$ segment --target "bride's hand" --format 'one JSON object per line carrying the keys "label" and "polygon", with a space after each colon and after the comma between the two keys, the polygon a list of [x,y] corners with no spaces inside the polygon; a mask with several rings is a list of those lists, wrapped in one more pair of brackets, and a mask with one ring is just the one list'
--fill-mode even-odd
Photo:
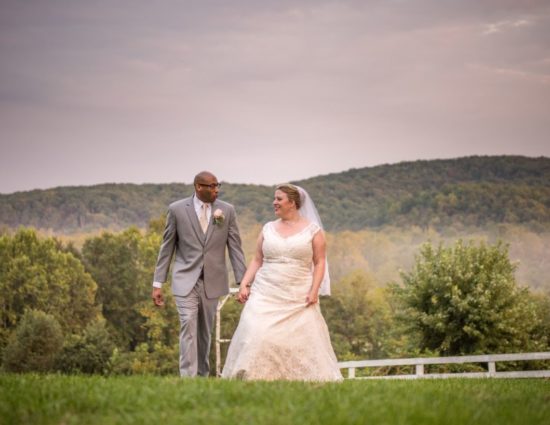
{"label": "bride's hand", "polygon": [[310,305],[317,304],[319,300],[318,295],[318,291],[310,291],[310,292],[306,298],[306,307],[309,307]]}
{"label": "bride's hand", "polygon": [[241,285],[239,291],[237,298],[238,301],[242,304],[244,304],[248,299],[250,292],[250,287],[245,286]]}

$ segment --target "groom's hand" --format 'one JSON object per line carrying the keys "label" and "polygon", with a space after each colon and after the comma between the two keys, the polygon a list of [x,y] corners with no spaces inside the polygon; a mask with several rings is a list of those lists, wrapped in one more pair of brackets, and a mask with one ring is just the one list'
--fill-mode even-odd
{"label": "groom's hand", "polygon": [[161,288],[153,288],[152,297],[153,301],[156,306],[160,307],[164,306],[164,301],[163,297],[162,290]]}

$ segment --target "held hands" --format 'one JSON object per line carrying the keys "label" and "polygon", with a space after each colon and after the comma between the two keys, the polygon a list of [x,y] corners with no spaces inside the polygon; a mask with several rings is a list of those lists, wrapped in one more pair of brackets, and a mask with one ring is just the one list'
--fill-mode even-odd
{"label": "held hands", "polygon": [[153,288],[152,297],[155,306],[160,307],[164,306],[164,300],[161,288]]}
{"label": "held hands", "polygon": [[242,304],[244,304],[248,299],[250,292],[250,287],[246,285],[241,284],[239,290],[239,292],[237,296],[237,300]]}
{"label": "held hands", "polygon": [[319,300],[318,294],[318,290],[310,290],[310,291],[306,298],[306,307],[308,307],[312,305],[317,304]]}

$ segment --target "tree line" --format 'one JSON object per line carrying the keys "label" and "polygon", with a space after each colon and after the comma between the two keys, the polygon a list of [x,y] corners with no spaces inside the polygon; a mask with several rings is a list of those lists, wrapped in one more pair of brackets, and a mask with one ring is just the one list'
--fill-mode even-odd
{"label": "tree line", "polygon": [[[151,282],[162,231],[161,220],[156,220],[144,231],[132,227],[120,232],[107,232],[88,238],[80,249],[52,237],[41,237],[34,229],[24,228],[0,236],[0,356],[3,370],[16,372],[35,371],[45,372],[119,374],[177,374],[178,340],[178,322],[177,313],[167,287],[165,308],[156,309],[150,299]],[[329,328],[335,352],[340,360],[375,358],[531,351],[548,351],[550,347],[550,295],[530,290],[516,283],[516,266],[509,258],[508,246],[500,242],[466,241],[459,240],[446,244],[424,243],[417,252],[411,266],[393,281],[379,282],[368,269],[351,266],[333,282],[333,296],[321,299],[321,307]],[[223,309],[222,337],[229,338],[236,327],[242,306],[231,299]]]}
{"label": "tree line", "polygon": [[[304,187],[315,200],[326,229],[330,231],[353,231],[390,225],[402,227],[417,226],[441,229],[451,226],[480,227],[503,223],[524,224],[537,231],[547,231],[550,227],[550,159],[513,156],[489,156],[441,160],[419,161],[355,169],[293,182]],[[22,225],[65,234],[103,230],[123,230],[131,226],[146,228],[149,220],[162,214],[169,203],[193,194],[192,184],[108,184],[85,187],[65,187],[0,195],[0,227],[16,228]],[[263,223],[271,218],[272,186],[233,184],[223,182],[221,198],[235,205],[241,218],[257,223]]]}

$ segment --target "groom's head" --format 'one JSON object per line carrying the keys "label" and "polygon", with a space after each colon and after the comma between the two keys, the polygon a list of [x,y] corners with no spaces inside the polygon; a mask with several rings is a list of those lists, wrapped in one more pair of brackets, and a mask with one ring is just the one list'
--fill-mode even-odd
{"label": "groom's head", "polygon": [[194,181],[194,186],[196,195],[202,202],[211,203],[215,201],[218,195],[220,185],[215,175],[207,171],[203,171],[196,175]]}

